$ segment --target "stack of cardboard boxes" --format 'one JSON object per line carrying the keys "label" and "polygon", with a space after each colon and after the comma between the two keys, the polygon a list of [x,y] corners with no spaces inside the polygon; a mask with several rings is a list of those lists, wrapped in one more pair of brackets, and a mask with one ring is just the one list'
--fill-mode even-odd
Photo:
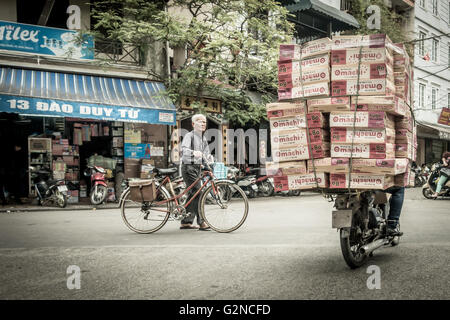
{"label": "stack of cardboard boxes", "polygon": [[[414,123],[410,109],[410,96],[406,93],[404,85],[395,85],[400,76],[397,72],[410,75],[409,58],[401,46],[395,46],[386,35],[372,35],[368,36],[341,36],[317,40],[304,46],[296,45],[280,46],[279,77],[279,102],[266,105],[271,132],[271,145],[273,162],[267,163],[266,168],[269,174],[274,174],[275,191],[317,188],[385,189],[395,185],[406,186],[415,179],[410,175],[410,162],[415,159],[416,144]],[[331,84],[331,92],[326,89],[315,97],[306,90],[308,83],[320,83],[324,87]],[[319,43],[324,45],[312,52],[320,52],[322,59],[310,61],[308,48],[317,48]],[[311,70],[320,70],[325,76],[319,77]]]}

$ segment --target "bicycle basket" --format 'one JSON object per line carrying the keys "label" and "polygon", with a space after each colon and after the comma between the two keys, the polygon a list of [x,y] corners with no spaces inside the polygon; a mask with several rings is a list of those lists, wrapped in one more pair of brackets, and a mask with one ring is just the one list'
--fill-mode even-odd
{"label": "bicycle basket", "polygon": [[151,201],[155,200],[156,196],[155,180],[151,179],[150,180],[146,180],[130,181],[129,184],[130,190],[130,194],[129,199],[133,201],[143,202],[144,201]]}

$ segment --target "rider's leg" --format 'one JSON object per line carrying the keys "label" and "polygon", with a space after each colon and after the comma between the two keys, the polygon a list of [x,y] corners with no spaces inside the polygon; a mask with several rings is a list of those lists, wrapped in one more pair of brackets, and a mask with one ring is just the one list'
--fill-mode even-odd
{"label": "rider's leg", "polygon": [[435,193],[434,192],[433,196],[437,196],[441,191],[441,190],[447,179],[448,178],[444,175],[441,175],[438,181]]}
{"label": "rider's leg", "polygon": [[404,199],[404,194],[405,188],[403,187],[393,187],[388,189],[385,191],[389,193],[392,195],[389,202],[390,206],[390,208],[388,218],[388,227],[393,229],[397,227],[398,223],[400,217]]}

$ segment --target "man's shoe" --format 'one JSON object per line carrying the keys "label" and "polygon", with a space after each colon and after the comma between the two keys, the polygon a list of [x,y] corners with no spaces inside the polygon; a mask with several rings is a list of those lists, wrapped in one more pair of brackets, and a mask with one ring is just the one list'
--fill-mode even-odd
{"label": "man's shoe", "polygon": [[394,227],[388,226],[387,229],[387,235],[390,236],[399,236],[399,237],[403,235],[403,232],[400,231],[399,226]]}

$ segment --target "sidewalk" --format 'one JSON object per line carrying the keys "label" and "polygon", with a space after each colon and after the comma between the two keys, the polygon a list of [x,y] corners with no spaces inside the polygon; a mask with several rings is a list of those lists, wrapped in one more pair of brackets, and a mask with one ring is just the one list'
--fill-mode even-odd
{"label": "sidewalk", "polygon": [[5,205],[0,206],[0,213],[25,212],[50,211],[65,211],[72,210],[70,211],[87,210],[91,210],[114,209],[118,209],[119,203],[117,202],[108,202],[96,206],[89,203],[85,203],[67,204],[66,208],[61,208],[57,206],[40,206],[36,204],[22,204],[24,205],[16,204],[11,204]]}

